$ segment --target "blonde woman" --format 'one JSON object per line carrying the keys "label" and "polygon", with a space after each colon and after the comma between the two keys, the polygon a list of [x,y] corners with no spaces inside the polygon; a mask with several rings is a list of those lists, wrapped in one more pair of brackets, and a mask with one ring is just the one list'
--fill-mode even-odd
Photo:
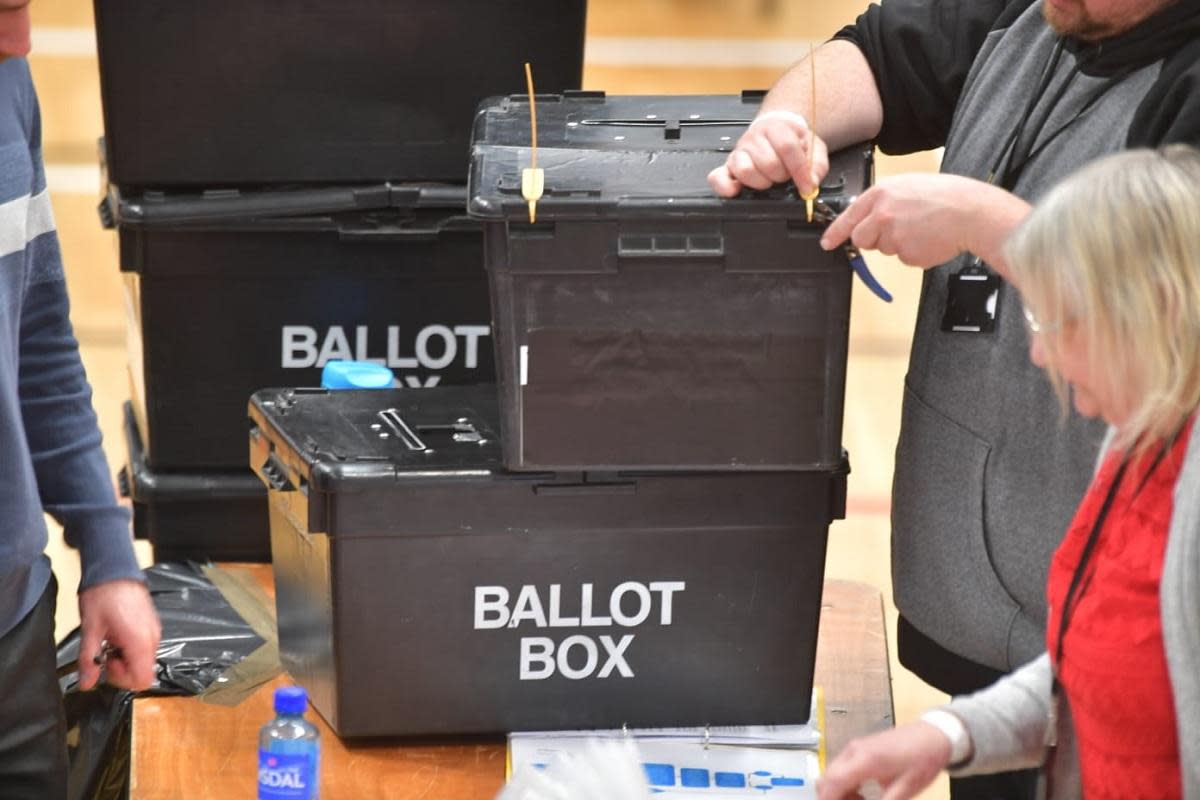
{"label": "blonde woman", "polygon": [[1130,151],[1094,162],[1048,193],[1005,244],[1006,270],[1024,298],[1032,360],[1047,371],[1064,404],[1110,423],[1110,438],[1090,487],[1052,560],[1047,590],[1050,609],[1045,654],[993,686],[926,714],[921,721],[854,742],[831,764],[817,791],[822,800],[853,796],[865,781],[887,786],[886,800],[911,797],[947,767],[955,776],[1040,766],[1051,798],[1200,798],[1200,425],[1194,424],[1200,402],[1200,151],[1183,145],[1157,150]]}

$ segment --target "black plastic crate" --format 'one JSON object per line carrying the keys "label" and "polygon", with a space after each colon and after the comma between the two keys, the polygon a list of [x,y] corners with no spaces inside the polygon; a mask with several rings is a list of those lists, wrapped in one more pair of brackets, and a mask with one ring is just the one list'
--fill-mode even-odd
{"label": "black plastic crate", "polygon": [[114,189],[102,207],[109,223],[117,226],[127,298],[132,396],[150,467],[158,471],[246,469],[246,404],[252,391],[270,385],[320,385],[321,366],[330,358],[379,359],[391,365],[402,387],[495,381],[487,280],[483,266],[481,224],[465,215],[465,189],[461,186],[381,185],[352,188],[123,196]]}
{"label": "black plastic crate", "polygon": [[152,470],[147,464],[131,405],[126,402],[124,429],[129,462],[120,475],[121,493],[132,500],[134,536],[151,542],[156,562],[181,561],[214,561],[267,562],[271,560],[266,491],[257,477],[247,469],[218,472],[163,473]]}
{"label": "black plastic crate", "polygon": [[[706,182],[759,108],[759,93],[738,96],[608,97],[598,91],[538,98],[539,164],[545,171],[545,192],[532,225],[520,190],[522,169],[530,165],[529,100],[518,96],[487,100],[477,113],[472,158],[470,213],[484,222],[486,259],[491,281],[506,464],[511,469],[830,469],[840,461],[851,282],[848,255],[820,249],[821,221],[809,222],[794,187],[747,193],[731,201],[714,197]],[[838,210],[871,183],[871,149],[864,144],[836,154],[818,202]]]}
{"label": "black plastic crate", "polygon": [[237,185],[304,182],[347,183],[380,180],[464,181],[472,111],[482,96],[525,90],[523,62],[532,62],[539,88],[556,91],[580,87],[586,10],[586,0],[341,0],[329,3],[282,3],[263,0],[206,0],[200,3],[165,3],[154,0],[94,0],[109,177],[119,185],[144,187]]}
{"label": "black plastic crate", "polygon": [[688,473],[513,473],[502,468],[493,387],[446,387],[423,392],[276,390],[258,392],[251,401],[251,464],[268,486],[281,659],[294,678],[308,687],[314,706],[341,736],[378,736],[598,727],[805,722],[809,711],[828,524],[844,514],[846,461],[831,471]]}

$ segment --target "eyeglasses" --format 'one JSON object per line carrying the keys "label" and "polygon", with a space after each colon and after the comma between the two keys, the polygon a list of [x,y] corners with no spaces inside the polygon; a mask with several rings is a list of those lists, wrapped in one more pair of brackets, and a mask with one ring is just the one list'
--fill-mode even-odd
{"label": "eyeglasses", "polygon": [[1027,306],[1023,306],[1022,310],[1024,319],[1027,327],[1031,333],[1038,334],[1051,333],[1060,329],[1062,326],[1061,322],[1043,323],[1038,320]]}

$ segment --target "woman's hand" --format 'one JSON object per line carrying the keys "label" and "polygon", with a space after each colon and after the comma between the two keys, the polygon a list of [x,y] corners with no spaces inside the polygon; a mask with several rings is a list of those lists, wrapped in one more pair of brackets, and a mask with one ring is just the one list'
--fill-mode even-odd
{"label": "woman's hand", "polygon": [[873,781],[885,789],[883,800],[901,800],[912,797],[934,780],[947,765],[951,756],[951,742],[945,733],[927,722],[920,721],[852,741],[831,764],[816,784],[818,800],[836,800],[859,797],[858,791],[866,783]]}

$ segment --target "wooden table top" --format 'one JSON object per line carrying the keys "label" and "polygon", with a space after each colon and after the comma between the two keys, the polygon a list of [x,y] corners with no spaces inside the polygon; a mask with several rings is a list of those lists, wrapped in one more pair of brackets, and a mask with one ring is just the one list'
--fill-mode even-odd
{"label": "wooden table top", "polygon": [[[153,800],[253,798],[256,788],[258,729],[272,717],[273,688],[292,683],[286,676],[279,676],[235,707],[206,704],[194,698],[142,698],[134,702],[131,780],[131,800]],[[505,746],[502,736],[431,742],[343,743],[314,711],[306,715],[321,731],[321,799],[328,800],[385,798],[397,800],[491,800],[504,782]],[[825,692],[827,753],[835,755],[851,738],[893,725],[893,709],[881,596],[877,590],[862,583],[830,580],[825,583],[815,669],[815,683]],[[246,565],[257,582],[273,595],[269,565]]]}

